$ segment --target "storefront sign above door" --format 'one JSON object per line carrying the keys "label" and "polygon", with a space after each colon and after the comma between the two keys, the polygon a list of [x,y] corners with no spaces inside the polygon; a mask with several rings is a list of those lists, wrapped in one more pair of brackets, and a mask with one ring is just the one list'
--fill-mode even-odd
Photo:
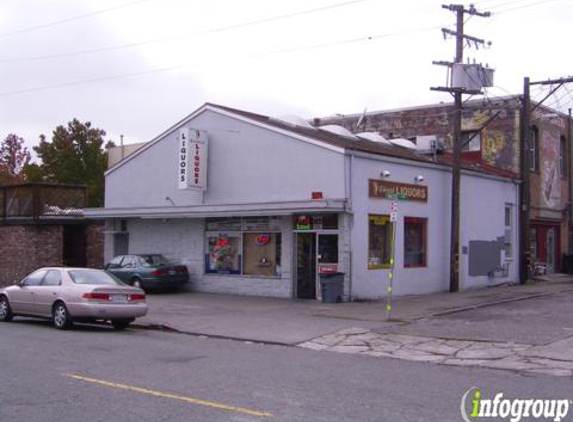
{"label": "storefront sign above door", "polygon": [[428,201],[428,187],[426,186],[411,184],[399,183],[370,179],[369,182],[369,197],[376,198],[396,200],[396,199],[403,200],[426,202]]}

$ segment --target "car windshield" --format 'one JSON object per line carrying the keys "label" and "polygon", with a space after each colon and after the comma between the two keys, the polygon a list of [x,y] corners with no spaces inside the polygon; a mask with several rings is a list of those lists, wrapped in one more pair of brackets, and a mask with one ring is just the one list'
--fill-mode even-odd
{"label": "car windshield", "polygon": [[150,255],[152,254],[148,255],[139,255],[142,259],[144,267],[145,266],[165,266],[170,265],[170,263],[164,256],[157,254]]}
{"label": "car windshield", "polygon": [[122,285],[124,284],[110,274],[103,271],[91,270],[70,270],[69,274],[73,282],[77,284],[90,285]]}

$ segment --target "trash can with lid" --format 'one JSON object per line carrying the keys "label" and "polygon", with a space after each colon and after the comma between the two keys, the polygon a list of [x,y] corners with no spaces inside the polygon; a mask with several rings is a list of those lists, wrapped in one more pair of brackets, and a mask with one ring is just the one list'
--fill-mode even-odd
{"label": "trash can with lid", "polygon": [[338,272],[334,272],[332,273],[320,274],[320,279],[321,293],[322,303],[339,303],[343,301],[344,273]]}

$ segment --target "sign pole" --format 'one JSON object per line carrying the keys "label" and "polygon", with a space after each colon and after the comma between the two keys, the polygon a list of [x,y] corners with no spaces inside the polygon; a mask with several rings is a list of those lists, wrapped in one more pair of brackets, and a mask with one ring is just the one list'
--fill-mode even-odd
{"label": "sign pole", "polygon": [[386,321],[391,319],[392,304],[392,300],[394,280],[395,256],[395,243],[396,235],[397,213],[398,207],[397,198],[396,194],[396,198],[392,201],[391,206],[390,220],[392,224],[391,245],[390,270],[388,276],[386,303]]}

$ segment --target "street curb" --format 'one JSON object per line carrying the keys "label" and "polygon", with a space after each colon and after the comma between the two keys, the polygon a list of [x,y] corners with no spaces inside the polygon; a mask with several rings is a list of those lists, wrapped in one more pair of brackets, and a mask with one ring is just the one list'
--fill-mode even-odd
{"label": "street curb", "polygon": [[147,323],[132,323],[129,327],[136,329],[155,331],[161,331],[182,334],[191,336],[208,338],[213,339],[247,342],[255,344],[259,344],[288,347],[294,347],[297,345],[284,342],[263,340],[221,335],[213,334],[209,334],[187,331],[176,328],[168,324]]}
{"label": "street curb", "polygon": [[450,310],[435,313],[428,316],[424,316],[418,317],[413,319],[414,321],[430,317],[438,317],[457,313],[486,307],[515,302],[538,298],[546,297],[562,293],[573,291],[573,288],[551,292],[549,293],[538,293],[514,298],[510,298],[497,301],[487,302]]}

